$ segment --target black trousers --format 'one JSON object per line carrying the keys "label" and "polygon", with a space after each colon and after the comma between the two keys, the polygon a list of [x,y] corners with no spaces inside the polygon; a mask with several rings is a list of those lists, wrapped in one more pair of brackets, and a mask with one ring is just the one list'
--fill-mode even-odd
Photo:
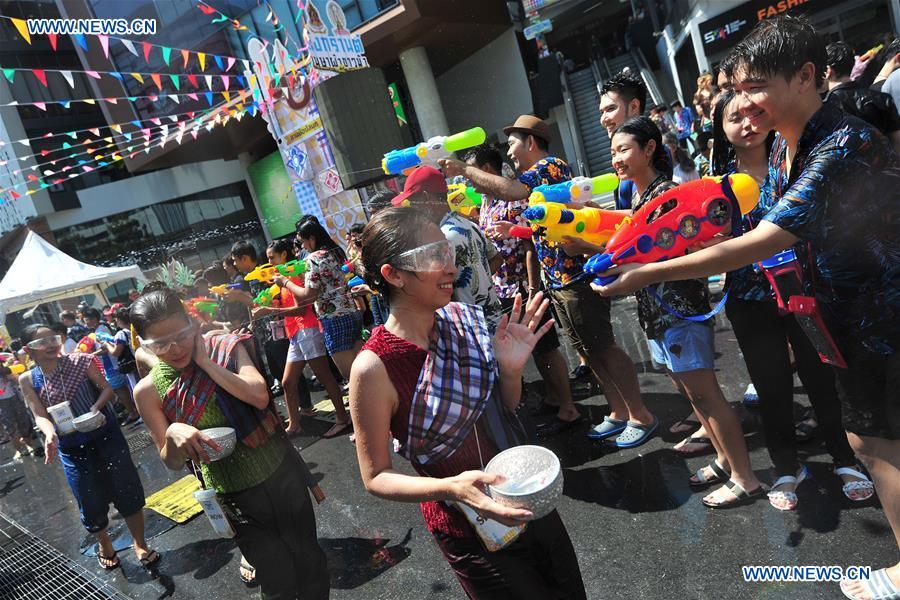
{"label": "black trousers", "polygon": [[302,460],[294,448],[290,447],[277,471],[261,484],[237,493],[220,495],[231,518],[232,524],[237,534],[236,541],[241,552],[254,567],[264,600],[320,600],[329,598],[330,583],[325,554],[317,543],[316,524],[310,495],[298,461]]}
{"label": "black trousers", "polygon": [[433,533],[437,543],[469,598],[479,600],[579,600],[587,597],[575,552],[566,529],[557,512],[554,511],[545,517],[529,523],[524,533],[508,547],[492,553],[475,537],[455,537],[440,533]]}
{"label": "black trousers", "polygon": [[746,301],[732,298],[727,302],[726,311],[741,349],[751,379],[760,399],[760,410],[766,443],[777,477],[795,474],[799,468],[793,411],[793,378],[787,344],[790,340],[800,378],[814,410],[821,435],[836,467],[855,465],[857,461],[847,439],[841,420],[841,410],[836,388],[834,369],[820,361],[817,353],[801,327],[791,315],[780,315],[774,301]]}

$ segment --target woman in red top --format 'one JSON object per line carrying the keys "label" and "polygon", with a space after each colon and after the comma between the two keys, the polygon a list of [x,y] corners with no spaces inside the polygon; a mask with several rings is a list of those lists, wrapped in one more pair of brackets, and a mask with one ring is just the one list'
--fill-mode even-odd
{"label": "woman in red top", "polygon": [[[344,407],[342,391],[329,367],[327,354],[319,322],[311,303],[298,305],[295,296],[284,284],[288,280],[300,287],[304,286],[304,276],[276,276],[275,283],[281,287],[280,295],[272,307],[257,307],[253,312],[254,317],[270,314],[279,314],[284,316],[285,331],[290,343],[281,383],[284,391],[289,420],[286,430],[288,434],[299,434],[302,430],[300,423],[303,413],[300,408],[298,386],[307,362],[324,387],[336,409],[337,423],[323,437],[332,437],[343,430],[349,420]],[[266,251],[268,260],[273,265],[280,265],[295,259],[293,245],[290,239],[281,239],[270,244]]]}
{"label": "woman in red top", "polygon": [[[557,511],[534,521],[529,511],[502,506],[486,495],[484,486],[501,482],[501,477],[483,472],[484,466],[498,451],[522,442],[521,429],[513,413],[521,397],[521,373],[537,340],[554,324],[552,320],[537,328],[547,304],[539,293],[523,310],[521,298],[517,297],[510,318],[503,317],[491,341],[480,307],[450,302],[456,273],[452,249],[438,227],[414,208],[389,208],[376,214],[363,231],[362,269],[368,285],[388,298],[391,313],[384,326],[376,328],[353,364],[350,380],[350,397],[361,476],[368,492],[395,501],[420,502],[427,526],[470,599],[586,598],[573,546]],[[466,516],[451,502],[472,508],[481,520],[490,519],[511,527],[526,525],[516,538],[497,551],[489,551]],[[387,439],[393,434],[419,476],[411,476],[394,469]]]}

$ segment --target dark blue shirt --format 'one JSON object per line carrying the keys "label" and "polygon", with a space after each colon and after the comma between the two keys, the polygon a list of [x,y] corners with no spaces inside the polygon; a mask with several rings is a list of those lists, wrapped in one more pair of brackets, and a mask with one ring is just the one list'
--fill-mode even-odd
{"label": "dark blue shirt", "polygon": [[789,177],[785,165],[786,142],[779,134],[770,155],[769,177],[772,181],[772,196],[776,203],[763,218],[807,242],[815,256],[814,289],[832,333],[839,342],[859,341],[875,352],[892,355],[900,346],[900,243],[897,236],[900,229],[900,163],[887,138],[868,124],[825,104],[808,122],[800,139]]}
{"label": "dark blue shirt", "polygon": [[[764,273],[755,265],[749,265],[727,273],[726,283],[730,298],[751,301],[757,301],[774,300],[774,293]],[[768,212],[774,204],[772,197],[771,178],[767,177],[762,186],[759,202],[756,207],[742,218],[744,233],[752,230]],[[735,161],[731,159],[723,173],[716,173],[716,175],[730,175],[737,172]]]}

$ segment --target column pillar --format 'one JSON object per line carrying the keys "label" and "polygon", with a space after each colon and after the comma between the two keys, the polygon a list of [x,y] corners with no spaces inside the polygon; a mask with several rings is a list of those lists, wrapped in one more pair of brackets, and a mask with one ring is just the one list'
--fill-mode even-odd
{"label": "column pillar", "polygon": [[449,134],[449,128],[425,47],[418,46],[402,51],[399,56],[402,68],[422,133],[425,139],[435,136]]}

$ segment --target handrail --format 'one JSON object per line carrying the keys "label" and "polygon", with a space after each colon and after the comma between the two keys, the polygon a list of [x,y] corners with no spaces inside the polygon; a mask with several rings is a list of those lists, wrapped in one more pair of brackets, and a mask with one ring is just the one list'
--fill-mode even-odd
{"label": "handrail", "polygon": [[575,148],[575,160],[576,168],[580,175],[585,176],[588,174],[587,166],[585,155],[586,155],[580,131],[577,113],[568,82],[568,74],[561,68],[560,76],[565,109],[570,132]]}
{"label": "handrail", "polygon": [[640,74],[649,92],[654,104],[659,105],[665,104],[665,101],[658,87],[654,76],[640,47],[635,47],[631,49],[631,54],[639,68]]}

